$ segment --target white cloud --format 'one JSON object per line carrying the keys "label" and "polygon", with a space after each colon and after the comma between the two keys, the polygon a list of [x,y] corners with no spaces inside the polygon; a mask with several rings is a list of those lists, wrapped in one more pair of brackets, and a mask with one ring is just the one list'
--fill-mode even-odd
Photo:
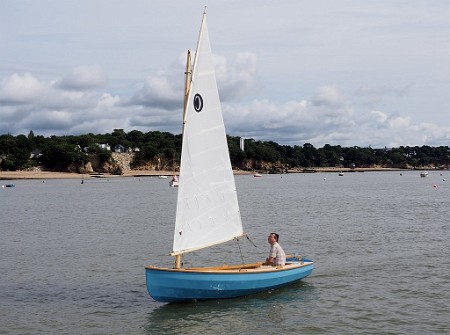
{"label": "white cloud", "polygon": [[335,85],[328,85],[320,87],[316,90],[315,94],[312,100],[313,104],[319,106],[329,106],[339,108],[345,105],[346,100],[342,93],[339,91]]}
{"label": "white cloud", "polygon": [[383,124],[387,121],[388,117],[386,114],[380,111],[371,111],[370,113],[375,119],[378,124]]}
{"label": "white cloud", "polygon": [[0,88],[0,103],[4,104],[13,103],[24,103],[31,102],[39,98],[44,91],[48,89],[46,85],[40,82],[33,76],[28,72],[22,75],[14,74],[9,77],[2,80]]}
{"label": "white cloud", "polygon": [[237,54],[232,62],[229,64],[224,56],[214,55],[214,59],[218,84],[222,101],[236,100],[245,96],[254,88],[254,83],[257,66],[257,58],[255,54],[246,52]]}
{"label": "white cloud", "polygon": [[163,73],[158,75],[148,77],[142,86],[134,95],[129,104],[142,105],[153,107],[161,107],[169,109],[175,109],[182,106],[183,96],[183,90],[181,86],[181,79],[175,81],[170,79],[174,79]]}
{"label": "white cloud", "polygon": [[393,117],[389,119],[389,124],[391,128],[406,128],[410,126],[410,119],[407,117]]}
{"label": "white cloud", "polygon": [[32,129],[39,129],[43,130],[66,129],[70,128],[73,123],[74,115],[67,111],[48,110],[46,111],[42,111],[38,113],[29,113],[24,119],[20,120],[21,127]]}
{"label": "white cloud", "polygon": [[120,102],[120,98],[117,96],[112,96],[112,95],[108,93],[103,93],[105,94],[102,94],[97,103],[97,107],[95,108],[106,111],[114,107],[114,105],[119,104]]}
{"label": "white cloud", "polygon": [[[181,113],[182,93],[177,86],[181,86],[170,81],[171,75],[160,72],[147,79],[133,95],[133,99],[94,90],[65,90],[52,82],[41,81],[30,74],[19,75],[15,74],[3,80],[0,91],[0,95],[3,99],[0,105],[0,133],[20,133],[25,134],[32,130],[37,134],[51,135],[56,134],[105,133],[115,128],[123,128],[129,131],[136,129],[143,131],[158,130],[179,133],[181,126]],[[300,145],[308,142],[318,147],[328,143],[349,146],[353,145],[379,147],[387,146],[416,145],[426,143],[444,144],[450,140],[450,131],[448,127],[430,123],[412,124],[410,117],[390,114],[382,110],[368,110],[363,106],[354,105],[336,85],[319,87],[311,99],[292,100],[280,103],[266,99],[256,99],[249,103],[222,103],[227,130],[230,135],[263,140],[271,140],[281,144]],[[252,80],[233,80],[234,74],[228,84],[231,90],[244,90]],[[239,73],[239,69],[229,68],[232,74]],[[21,94],[15,94],[17,89],[22,89]],[[226,80],[231,78],[224,75],[221,80]]]}
{"label": "white cloud", "polygon": [[86,90],[94,88],[101,87],[105,86],[107,82],[107,78],[103,71],[99,65],[92,66],[79,66],[75,68],[67,75],[62,78],[60,82],[56,84],[63,89],[74,90]]}
{"label": "white cloud", "polygon": [[0,133],[26,133],[30,130],[34,130],[38,134],[50,135],[55,134],[70,134],[72,129],[87,122],[100,122],[112,117],[119,117],[113,113],[119,109],[114,105],[119,104],[120,99],[109,94],[86,90],[80,91],[62,89],[57,81],[47,82],[39,80],[29,73],[22,75],[14,74],[3,80],[0,90]]}

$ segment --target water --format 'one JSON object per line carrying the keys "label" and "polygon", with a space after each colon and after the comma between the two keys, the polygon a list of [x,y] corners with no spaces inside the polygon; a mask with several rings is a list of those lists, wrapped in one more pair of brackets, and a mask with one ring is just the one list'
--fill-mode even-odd
{"label": "water", "polygon": [[168,181],[155,178],[122,178],[78,180],[14,181],[16,188],[0,188],[1,229],[0,245],[0,334],[320,334],[448,334],[450,305],[449,217],[450,186],[438,172],[432,172],[428,178],[420,178],[418,172],[365,172],[367,173],[324,174],[267,175],[262,178],[237,175],[236,180],[244,225],[256,247],[244,240],[237,245],[233,242],[188,256],[184,260],[185,265],[222,264],[241,261],[240,248],[246,263],[264,260],[269,250],[266,238],[269,231],[278,231],[281,236],[280,243],[287,252],[299,253],[316,260],[316,268],[310,277],[289,287],[244,298],[185,304],[164,304],[153,301],[146,292],[144,266],[151,264],[169,266],[173,260],[167,255],[171,249],[177,190],[168,186]]}

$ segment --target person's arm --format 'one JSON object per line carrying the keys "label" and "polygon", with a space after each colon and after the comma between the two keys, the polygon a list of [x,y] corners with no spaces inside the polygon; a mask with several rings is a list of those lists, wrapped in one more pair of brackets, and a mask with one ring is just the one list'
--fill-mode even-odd
{"label": "person's arm", "polygon": [[266,263],[265,261],[264,265],[274,265],[275,258],[273,257],[269,257],[267,258],[266,259]]}

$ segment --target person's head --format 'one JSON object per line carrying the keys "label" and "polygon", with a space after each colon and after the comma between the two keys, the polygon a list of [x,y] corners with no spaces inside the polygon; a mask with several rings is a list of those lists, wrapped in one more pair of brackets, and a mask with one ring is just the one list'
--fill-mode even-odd
{"label": "person's head", "polygon": [[271,245],[272,244],[276,242],[278,242],[279,238],[279,235],[277,233],[271,232],[268,237],[268,241]]}

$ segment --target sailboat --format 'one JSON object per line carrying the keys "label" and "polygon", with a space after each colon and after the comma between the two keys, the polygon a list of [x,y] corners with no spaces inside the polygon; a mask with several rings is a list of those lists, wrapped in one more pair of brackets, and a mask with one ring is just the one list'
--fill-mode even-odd
{"label": "sailboat", "polygon": [[175,257],[174,267],[145,266],[146,284],[150,296],[157,301],[166,302],[179,302],[231,298],[247,295],[287,285],[308,276],[313,271],[314,263],[310,260],[301,257],[287,259],[286,265],[277,267],[263,265],[263,261],[250,264],[227,265],[212,267],[182,268],[181,256],[187,253],[209,247],[246,236],[242,224],[234,178],[232,170],[211,52],[205,9],[202,20],[196,52],[192,68],[190,52],[188,50],[185,78],[185,90],[180,171],[181,182],[178,187],[177,206],[173,239],[173,249],[170,255]]}
{"label": "sailboat", "polygon": [[174,174],[171,181],[170,182],[170,186],[173,187],[177,187],[179,186],[179,182],[177,177],[176,174]]}
{"label": "sailboat", "polygon": [[179,186],[179,182],[178,178],[176,174],[175,165],[175,154],[174,152],[172,164],[173,166],[173,175],[171,180],[169,184],[170,184],[171,187],[177,187]]}

